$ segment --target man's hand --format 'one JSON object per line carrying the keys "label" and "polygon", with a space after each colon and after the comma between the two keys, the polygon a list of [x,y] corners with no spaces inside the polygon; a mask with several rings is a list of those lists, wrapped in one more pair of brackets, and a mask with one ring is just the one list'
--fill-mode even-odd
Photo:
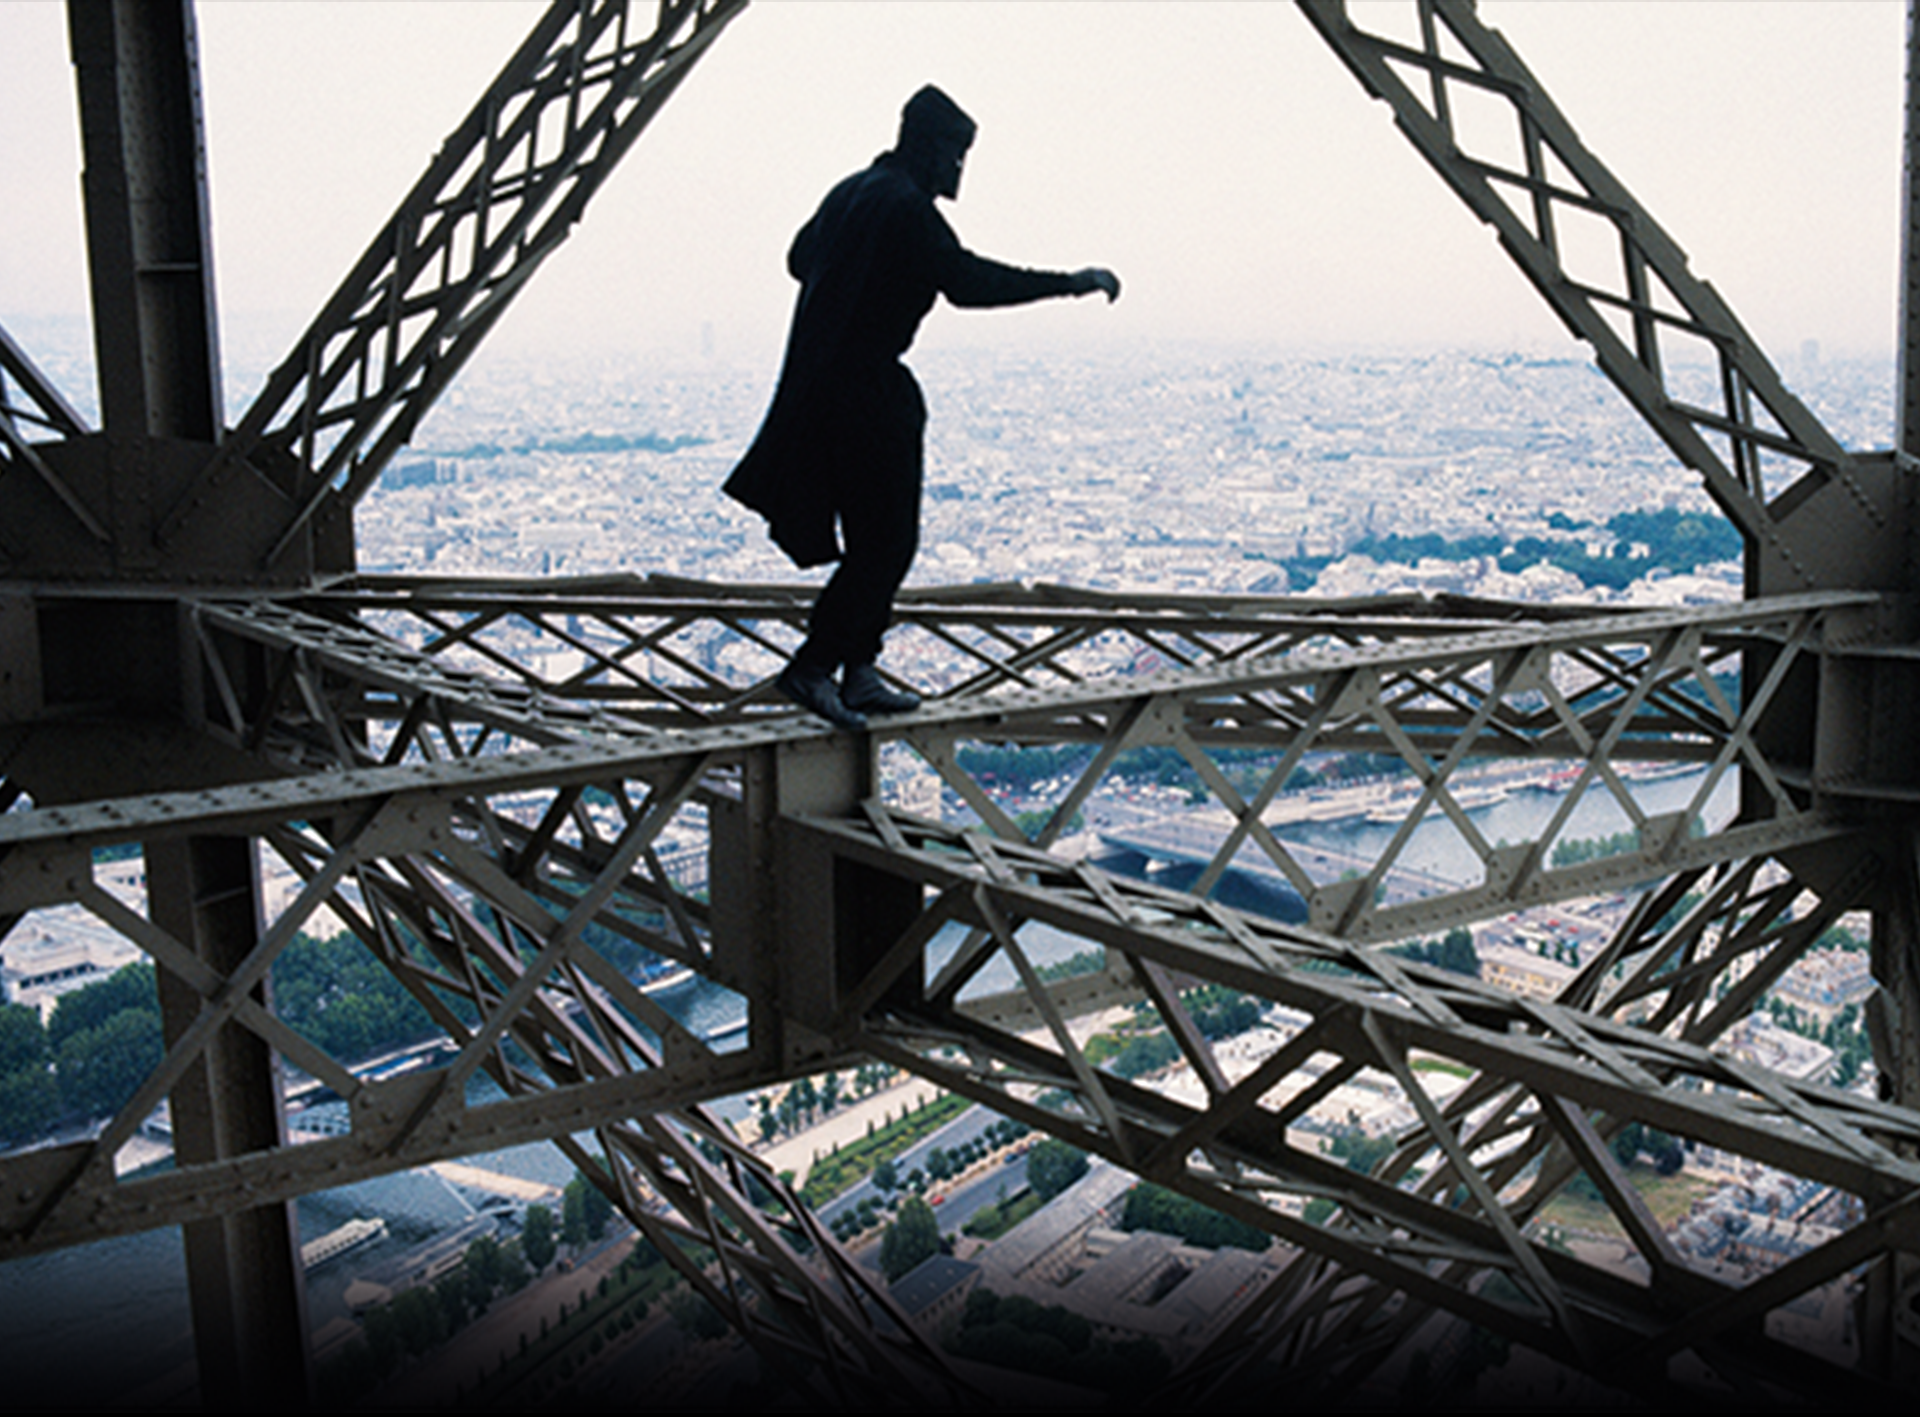
{"label": "man's hand", "polygon": [[1087,267],[1072,273],[1073,293],[1077,296],[1099,291],[1104,292],[1110,304],[1119,298],[1121,287],[1118,277],[1109,269],[1097,267]]}

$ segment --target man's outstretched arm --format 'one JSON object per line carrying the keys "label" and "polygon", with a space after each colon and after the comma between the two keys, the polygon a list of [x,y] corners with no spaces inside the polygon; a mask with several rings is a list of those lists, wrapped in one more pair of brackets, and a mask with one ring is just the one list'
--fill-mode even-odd
{"label": "man's outstretched arm", "polygon": [[1110,302],[1118,298],[1121,283],[1111,270],[1091,266],[1070,273],[1034,270],[1003,264],[965,250],[947,228],[938,242],[938,287],[949,302],[958,307],[977,308],[1017,305],[1047,298],[1104,292]]}

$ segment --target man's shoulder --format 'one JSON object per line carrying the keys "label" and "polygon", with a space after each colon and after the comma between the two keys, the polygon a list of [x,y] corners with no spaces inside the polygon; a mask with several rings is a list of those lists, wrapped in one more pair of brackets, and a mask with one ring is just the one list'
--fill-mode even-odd
{"label": "man's shoulder", "polygon": [[817,212],[796,237],[788,258],[789,273],[806,284],[824,280],[830,270],[841,268],[866,271],[882,252],[891,266],[913,266],[937,260],[940,251],[956,241],[935,207],[931,196],[906,173],[884,157],[841,180],[823,200]]}
{"label": "man's shoulder", "polygon": [[932,198],[901,169],[883,158],[841,180],[829,194],[824,204],[884,208],[899,207],[932,209]]}

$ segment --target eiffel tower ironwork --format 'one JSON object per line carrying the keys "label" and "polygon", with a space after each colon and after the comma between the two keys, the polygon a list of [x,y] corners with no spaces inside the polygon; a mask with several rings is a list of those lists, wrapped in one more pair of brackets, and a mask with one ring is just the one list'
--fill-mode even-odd
{"label": "eiffel tower ironwork", "polygon": [[[204,1398],[304,1401],[308,1380],[294,1197],[431,1161],[538,1139],[559,1145],[776,1370],[828,1402],[962,1404],[978,1396],[778,1175],[704,1105],[747,1089],[881,1059],[1270,1232],[1286,1258],[1173,1380],[1190,1397],[1271,1363],[1336,1396],[1438,1314],[1457,1317],[1630,1392],[1665,1397],[1691,1385],[1885,1402],[1912,1376],[1920,1205],[1920,898],[1914,829],[1920,767],[1905,720],[1920,677],[1914,617],[1910,447],[1920,395],[1910,303],[1895,450],[1845,450],[1789,392],[1742,326],[1465,0],[1415,0],[1400,40],[1362,24],[1337,0],[1301,0],[1305,16],[1505,249],[1746,538],[1747,598],[1727,606],[1633,612],[1406,597],[1345,604],[1272,597],[1120,596],[1046,585],[919,590],[901,598],[897,634],[940,647],[952,669],[924,708],[856,736],[826,734],[770,692],[807,607],[804,591],[635,577],[524,583],[356,574],[351,509],[743,0],[557,0],[236,423],[221,410],[192,13],[183,2],[72,0],[101,419],[93,429],[15,341],[0,340],[0,933],[74,906],[144,951],[159,975],[166,1054],[133,1098],[86,1140],[0,1155],[0,1259],[166,1226],[183,1228]],[[1609,1142],[1635,1123],[1787,1173],[1827,1196],[1833,1233],[1778,1267],[1741,1275],[1685,1252],[1650,1213]],[[277,1018],[265,988],[275,960],[324,909],[428,1008],[451,1045],[444,1067],[370,1080]],[[1871,911],[1878,1099],[1771,1072],[1726,1047],[1729,1032],[1842,915]],[[1117,876],[1057,846],[1123,752],[1172,749],[1204,783],[1218,819],[1184,891]],[[1392,953],[1393,941],[1537,904],[1643,886],[1619,930],[1552,998],[1522,995]],[[1413,785],[1389,845],[1348,879],[1334,879],[1270,822],[1307,755],[1355,750],[1399,759]],[[1536,841],[1488,842],[1461,801],[1469,767],[1497,759],[1560,773],[1566,803]],[[1414,1119],[1367,1175],[1324,1153],[1296,1124],[1356,1078],[1396,1095]],[[960,750],[975,742],[1086,747],[1045,822],[1023,830]],[[689,1031],[612,962],[612,945],[637,946],[740,995],[747,1028],[719,1041]],[[1123,1078],[1090,1055],[1072,1020],[1124,1002],[1164,1023],[1193,1082]],[[1301,1021],[1270,1057],[1230,1060],[1203,1035],[1187,995],[1199,980],[1246,991]],[[1555,1244],[1541,1209],[1579,1175],[1613,1218],[1629,1260],[1605,1265]],[[1426,818],[1448,821],[1482,868],[1469,885],[1405,884],[1407,842]],[[294,1070],[347,1102],[347,1134],[288,1146],[281,1086]],[[1578,865],[1552,857],[1577,801],[1606,798],[1632,821],[1631,840]],[[1214,899],[1230,866],[1267,871],[1307,903],[1304,923],[1284,925]],[[1558,235],[1573,220],[1610,226],[1620,261],[1608,282],[1566,271]],[[115,1159],[161,1102],[169,1101],[177,1166],[122,1178]],[[1468,149],[1451,116],[1466,96],[1504,107],[1519,160]],[[1096,972],[1059,980],[1036,968],[1026,930],[1043,925],[1099,952]],[[883,760],[911,762],[964,804],[964,823],[910,812]],[[1702,783],[1680,809],[1647,809],[1628,764],[1692,764]],[[1814,1294],[1851,1308],[1841,1339],[1806,1342],[1769,1317]],[[1673,340],[1712,351],[1717,401],[1692,404],[1668,383]],[[139,909],[101,884],[100,851],[140,847],[150,892]],[[706,840],[706,889],[691,889],[659,849],[670,828]],[[304,886],[267,913],[256,858],[282,862]],[[579,668],[549,675],[530,643],[567,647]]]}

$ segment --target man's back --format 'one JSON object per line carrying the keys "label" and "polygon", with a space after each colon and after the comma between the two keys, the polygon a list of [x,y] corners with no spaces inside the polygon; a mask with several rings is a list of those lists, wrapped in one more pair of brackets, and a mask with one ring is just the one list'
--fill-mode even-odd
{"label": "man's back", "polygon": [[795,238],[788,255],[788,271],[803,285],[789,358],[800,352],[831,364],[896,358],[907,350],[938,292],[938,258],[942,235],[952,237],[931,199],[900,166],[884,156],[836,185]]}

